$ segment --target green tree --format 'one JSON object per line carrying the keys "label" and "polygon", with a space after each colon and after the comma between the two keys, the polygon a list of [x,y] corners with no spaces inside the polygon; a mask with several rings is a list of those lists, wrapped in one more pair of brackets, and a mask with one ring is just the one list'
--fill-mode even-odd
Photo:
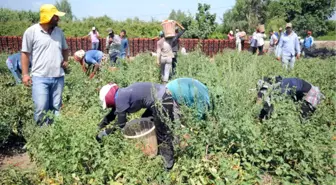
{"label": "green tree", "polygon": [[71,5],[68,0],[59,0],[61,1],[56,1],[56,4],[55,5],[58,10],[66,13],[65,17],[64,15],[64,20],[67,21],[71,21],[73,20],[73,16],[72,12]]}
{"label": "green tree", "polygon": [[225,32],[227,32],[236,28],[242,29],[249,32],[253,32],[255,28],[259,23],[263,24],[266,22],[267,14],[267,6],[270,2],[270,0],[237,0],[235,5],[232,9],[225,12],[223,16],[223,28]]}
{"label": "green tree", "polygon": [[335,1],[327,0],[298,0],[294,1],[288,0],[281,0],[279,5],[286,8],[285,18],[287,22],[292,22],[294,28],[299,35],[304,35],[306,30],[313,30],[313,34],[316,36],[326,34],[327,30],[327,20],[334,14],[335,10]]}
{"label": "green tree", "polygon": [[207,4],[203,4],[199,3],[198,6],[198,14],[197,12],[194,20],[190,15],[182,24],[185,25],[187,30],[185,34],[185,37],[192,38],[198,38],[205,39],[209,37],[216,29],[217,25],[215,22],[216,16],[216,14],[211,14],[210,11],[211,6]]}

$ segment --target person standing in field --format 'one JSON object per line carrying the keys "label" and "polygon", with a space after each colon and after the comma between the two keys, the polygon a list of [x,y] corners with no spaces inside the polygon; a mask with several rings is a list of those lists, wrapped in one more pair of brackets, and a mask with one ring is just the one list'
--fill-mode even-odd
{"label": "person standing in field", "polygon": [[[16,82],[16,84],[18,84],[22,83],[22,79],[21,75],[22,73],[21,56],[21,52],[14,54],[9,56],[6,61],[6,64],[8,68],[13,76]],[[31,58],[30,56],[29,63],[29,71],[31,67]]]}
{"label": "person standing in field", "polygon": [[98,50],[99,46],[99,33],[94,26],[93,28],[92,26],[92,30],[89,32],[88,36],[90,36],[92,45],[92,50]]}
{"label": "person standing in field", "polygon": [[106,39],[106,49],[108,52],[110,59],[110,66],[112,67],[116,65],[117,64],[117,60],[120,55],[121,43],[121,38],[117,35],[115,35],[113,30],[110,28],[108,28],[108,35]]}
{"label": "person standing in field", "polygon": [[126,36],[126,31],[124,30],[123,29],[120,33],[121,42],[120,57],[121,59],[125,59],[126,55],[128,59],[130,55],[128,40]]}
{"label": "person standing in field", "polygon": [[241,44],[241,50],[244,50],[246,37],[247,37],[246,34],[247,33],[243,30],[242,30],[239,35],[240,36]]}
{"label": "person standing in field", "polygon": [[[68,46],[64,34],[61,29],[57,27],[60,16],[64,16],[66,13],[58,11],[54,5],[50,4],[45,4],[40,7],[40,22],[28,28],[23,35],[21,55],[22,67],[22,80],[24,85],[28,86],[32,84],[32,96],[35,107],[34,118],[38,124],[49,123],[53,121],[48,118],[43,120],[46,111],[50,111],[56,115],[58,115],[62,104],[62,95],[64,84],[64,70],[68,65]],[[29,66],[29,58],[30,54],[32,58],[32,72],[31,70],[32,80],[28,72]]]}
{"label": "person standing in field", "polygon": [[227,35],[229,41],[233,41],[235,37],[234,37],[232,29]]}
{"label": "person standing in field", "polygon": [[[92,65],[94,66],[93,70],[90,75],[89,78],[92,79],[99,69],[104,56],[103,52],[98,50],[90,50],[86,52],[84,50],[80,50],[74,53],[74,60],[80,63],[82,67],[83,72],[86,73],[88,69]],[[88,64],[88,68],[87,68],[85,64]]]}
{"label": "person standing in field", "polygon": [[314,38],[312,37],[312,33],[311,31],[307,31],[307,35],[305,39],[304,40],[303,45],[304,47],[302,48],[306,49],[309,49],[313,46],[314,42]]}
{"label": "person standing in field", "polygon": [[[175,33],[176,33],[175,37],[173,37],[171,41],[170,41],[172,49],[174,56],[172,60],[172,75],[175,75],[176,73],[177,60],[179,48],[179,38],[183,35],[186,30],[185,29],[180,23],[176,22],[176,23],[178,27],[175,28]],[[180,31],[179,32],[179,27],[182,30]]]}
{"label": "person standing in field", "polygon": [[240,33],[239,29],[236,29],[236,33],[235,37],[236,41],[236,48],[238,51],[239,53],[241,50],[241,42]]}
{"label": "person standing in field", "polygon": [[286,26],[286,31],[281,37],[279,43],[279,50],[277,54],[277,60],[281,61],[280,60],[280,56],[282,59],[282,63],[283,67],[287,70],[289,64],[289,69],[293,69],[294,68],[295,60],[295,55],[298,60],[300,57],[301,52],[300,49],[300,45],[299,40],[297,34],[292,31],[292,25],[291,23],[287,23]]}
{"label": "person standing in field", "polygon": [[268,53],[270,54],[274,53],[275,55],[276,51],[276,47],[278,42],[278,38],[274,32],[272,31],[270,31],[270,39]]}
{"label": "person standing in field", "polygon": [[174,56],[170,42],[167,42],[164,36],[164,32],[162,30],[159,35],[161,38],[157,43],[157,65],[159,65],[160,66],[161,80],[165,85],[168,82],[171,68],[172,66],[172,60]]}
{"label": "person standing in field", "polygon": [[264,38],[266,38],[266,33],[265,35],[264,30],[261,30],[260,25],[257,29],[256,37],[257,41],[258,53],[258,55],[263,55],[264,52],[263,51],[264,45],[265,41],[264,43]]}

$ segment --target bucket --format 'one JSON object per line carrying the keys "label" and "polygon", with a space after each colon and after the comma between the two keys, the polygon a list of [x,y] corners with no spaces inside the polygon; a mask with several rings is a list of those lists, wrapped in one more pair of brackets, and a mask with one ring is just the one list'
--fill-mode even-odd
{"label": "bucket", "polygon": [[162,25],[164,33],[164,34],[166,38],[173,37],[175,36],[175,30],[176,22],[173,20],[167,20],[163,21],[161,25]]}
{"label": "bucket", "polygon": [[154,122],[152,117],[148,117],[150,118],[145,118],[135,119],[127,123],[123,129],[123,131],[124,137],[129,139],[136,140],[136,147],[142,150],[142,152],[150,157],[153,157],[157,155],[158,151],[158,147],[156,133]]}

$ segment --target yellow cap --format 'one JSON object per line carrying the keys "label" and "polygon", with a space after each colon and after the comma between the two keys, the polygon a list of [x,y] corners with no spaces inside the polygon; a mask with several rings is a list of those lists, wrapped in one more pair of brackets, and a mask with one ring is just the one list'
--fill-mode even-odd
{"label": "yellow cap", "polygon": [[40,7],[40,24],[42,24],[49,23],[51,19],[54,15],[60,16],[64,16],[66,14],[63,12],[58,11],[56,7],[54,5],[50,4],[45,4]]}

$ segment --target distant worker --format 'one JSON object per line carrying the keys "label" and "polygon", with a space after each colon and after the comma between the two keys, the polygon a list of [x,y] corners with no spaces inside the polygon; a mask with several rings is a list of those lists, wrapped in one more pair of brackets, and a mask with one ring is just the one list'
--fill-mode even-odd
{"label": "distant worker", "polygon": [[120,57],[121,59],[125,59],[125,57],[129,58],[130,54],[130,52],[128,40],[126,34],[126,30],[122,30],[120,33],[121,42]]}
{"label": "distant worker", "polygon": [[[80,50],[74,53],[74,60],[80,63],[81,66],[84,73],[85,72],[86,73],[87,71],[93,64],[94,68],[89,77],[91,80],[98,71],[104,56],[104,54],[102,51],[96,50],[90,50],[86,52],[84,50]],[[85,64],[89,64],[87,68]]]}
{"label": "distant worker", "polygon": [[96,27],[92,27],[92,30],[89,32],[88,36],[90,36],[92,45],[92,50],[98,50],[99,46],[99,33],[96,29]]}
{"label": "distant worker", "polygon": [[161,31],[159,35],[161,38],[157,43],[157,63],[160,67],[161,79],[162,83],[165,84],[168,82],[172,65],[172,60],[174,56],[174,54],[172,50],[171,44],[165,39],[163,30]]}
{"label": "distant worker", "polygon": [[227,35],[229,41],[233,41],[235,37],[234,36],[232,29]]}
{"label": "distant worker", "polygon": [[279,49],[279,51],[277,53],[277,60],[281,61],[280,60],[280,56],[282,59],[282,63],[283,67],[287,70],[289,64],[289,69],[293,69],[294,68],[295,60],[295,56],[298,60],[300,57],[301,52],[300,47],[300,43],[297,34],[292,31],[292,25],[291,23],[287,23],[286,26],[286,31],[280,38],[279,45],[278,43]]}
{"label": "distant worker", "polygon": [[[18,84],[22,83],[22,79],[21,72],[22,74],[21,59],[21,52],[14,54],[9,56],[7,59],[6,64],[8,68],[12,74],[16,82],[16,84]],[[29,72],[31,68],[31,56],[29,59]]]}

